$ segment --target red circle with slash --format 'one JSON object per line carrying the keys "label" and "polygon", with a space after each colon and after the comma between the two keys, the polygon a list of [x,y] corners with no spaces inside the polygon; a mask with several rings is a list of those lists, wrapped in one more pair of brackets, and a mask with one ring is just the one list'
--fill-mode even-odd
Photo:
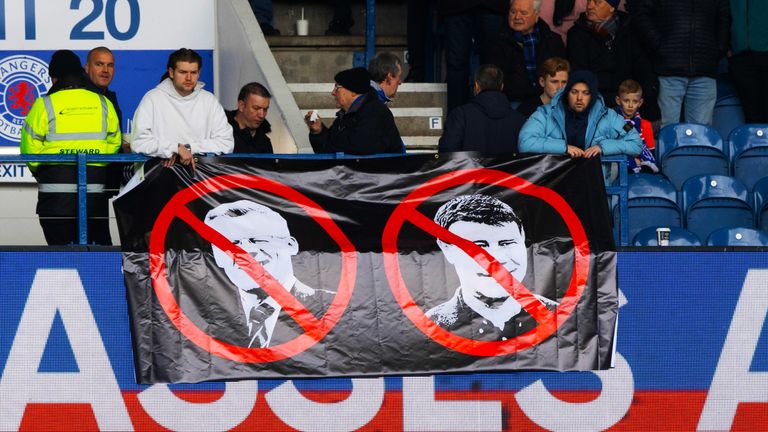
{"label": "red circle with slash", "polygon": [[[150,267],[154,289],[160,304],[176,328],[188,339],[207,352],[229,360],[246,363],[264,363],[286,359],[303,352],[321,340],[335,327],[349,303],[354,289],[357,263],[357,251],[351,242],[321,206],[296,190],[282,183],[256,175],[221,175],[192,185],[176,193],[156,218],[150,240]],[[322,318],[318,319],[310,312],[246,252],[202,221],[188,209],[187,204],[206,195],[224,190],[241,188],[262,190],[287,199],[303,209],[338,245],[342,256],[341,275],[336,295]],[[174,296],[168,279],[165,258],[165,241],[169,227],[176,218],[183,220],[202,237],[226,253],[275,300],[304,329],[304,333],[289,341],[275,346],[262,348],[250,348],[231,344],[212,337],[203,331],[184,314]]]}
{"label": "red circle with slash", "polygon": [[[474,356],[501,356],[515,353],[537,345],[552,335],[572,314],[583,293],[588,278],[590,255],[588,240],[580,220],[565,200],[553,190],[534,184],[510,173],[484,168],[454,171],[437,177],[423,184],[404,198],[389,218],[383,233],[382,240],[386,273],[391,288],[397,301],[405,314],[417,328],[434,341],[452,350]],[[432,196],[449,188],[470,183],[476,183],[504,187],[543,200],[560,214],[570,232],[574,249],[574,261],[571,279],[563,298],[555,311],[550,311],[486,251],[479,246],[452,233],[417,211],[417,207]],[[507,290],[538,323],[534,329],[504,341],[480,341],[459,336],[445,329],[430,319],[412,297],[402,276],[398,255],[397,238],[406,220],[428,233],[448,243],[456,243]]]}

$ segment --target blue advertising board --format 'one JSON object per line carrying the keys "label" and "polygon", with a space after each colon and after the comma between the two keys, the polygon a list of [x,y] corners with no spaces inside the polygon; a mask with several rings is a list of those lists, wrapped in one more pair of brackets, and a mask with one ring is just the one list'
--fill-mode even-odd
{"label": "blue advertising board", "polygon": [[1,252],[0,257],[0,395],[0,430],[80,429],[145,430],[496,430],[757,430],[768,421],[768,256],[763,252],[624,252],[619,254],[619,286],[623,297],[619,320],[616,368],[606,371],[571,373],[536,372],[375,378],[369,379],[267,380],[189,385],[136,386],[120,254],[116,252]]}

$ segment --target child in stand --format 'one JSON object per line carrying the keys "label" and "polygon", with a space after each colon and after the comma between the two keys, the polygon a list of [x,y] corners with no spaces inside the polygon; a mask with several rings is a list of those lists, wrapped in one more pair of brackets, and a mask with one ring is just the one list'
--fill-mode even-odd
{"label": "child in stand", "polygon": [[643,148],[640,154],[634,157],[628,157],[628,166],[629,170],[636,173],[645,172],[657,173],[659,170],[652,152],[655,146],[652,127],[650,122],[641,118],[639,110],[643,103],[643,98],[642,87],[637,81],[631,80],[625,80],[619,86],[616,101],[617,105],[615,109],[619,114],[623,115],[628,126],[634,127],[641,136],[643,143]]}

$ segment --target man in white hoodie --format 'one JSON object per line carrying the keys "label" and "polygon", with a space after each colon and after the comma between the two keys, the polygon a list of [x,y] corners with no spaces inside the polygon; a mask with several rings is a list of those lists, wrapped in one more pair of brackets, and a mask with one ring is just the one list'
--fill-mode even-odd
{"label": "man in white hoodie", "polygon": [[156,87],[145,94],[138,106],[134,115],[131,147],[134,152],[164,159],[163,164],[167,167],[171,166],[178,160],[181,164],[194,166],[193,153],[231,153],[234,146],[232,129],[227,120],[224,110],[214,95],[203,89],[204,83],[198,82],[202,61],[201,56],[193,50],[182,48],[169,55],[166,75]]}

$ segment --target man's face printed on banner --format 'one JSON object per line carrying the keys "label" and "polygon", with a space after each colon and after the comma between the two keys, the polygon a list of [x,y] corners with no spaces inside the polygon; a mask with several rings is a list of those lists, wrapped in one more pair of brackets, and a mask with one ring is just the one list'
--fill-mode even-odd
{"label": "man's face printed on banner", "polygon": [[[466,221],[459,221],[450,225],[448,230],[457,235],[476,244],[484,249],[496,259],[517,281],[521,282],[527,272],[527,256],[524,231],[513,221],[503,223],[498,226]],[[471,257],[457,246],[438,241],[440,247],[448,261],[455,266],[462,288],[492,298],[501,298],[510,296],[507,290],[503,287]]]}
{"label": "man's face printed on banner", "polygon": [[[269,208],[246,200],[223,204],[210,211],[206,217],[206,223],[224,236],[237,246],[249,253],[275,279],[283,284],[293,275],[292,256],[298,254],[298,245],[296,239],[291,236],[284,218]],[[258,283],[237,265],[233,260],[217,247],[212,245],[213,252],[216,264],[224,270],[230,280],[242,290],[248,291],[259,287]]]}

